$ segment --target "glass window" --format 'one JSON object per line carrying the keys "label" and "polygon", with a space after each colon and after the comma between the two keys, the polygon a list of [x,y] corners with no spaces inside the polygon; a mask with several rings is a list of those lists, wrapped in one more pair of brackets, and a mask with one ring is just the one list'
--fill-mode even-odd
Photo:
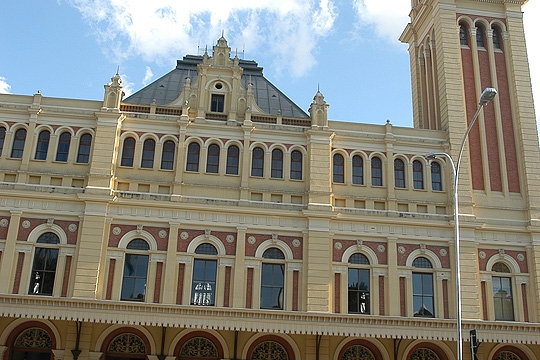
{"label": "glass window", "polygon": [[417,160],[413,161],[413,183],[414,189],[424,189],[424,181],[423,170],[423,166],[421,162]]}
{"label": "glass window", "polygon": [[6,131],[5,127],[1,126],[0,127],[0,156],[2,155],[5,138]]}
{"label": "glass window", "polygon": [[50,133],[48,130],[44,130],[39,133],[38,138],[35,155],[35,159],[38,160],[46,160],[47,156],[50,137]]}
{"label": "glass window", "polygon": [[477,46],[480,47],[484,47],[484,30],[482,26],[478,26],[476,29],[476,36]]}
{"label": "glass window", "polygon": [[216,144],[211,144],[208,148],[207,157],[206,172],[209,173],[218,173],[219,171],[219,167],[220,147]]}
{"label": "glass window", "polygon": [[21,332],[13,341],[12,345],[8,344],[8,346],[11,350],[11,355],[8,359],[15,360],[50,360],[54,358],[51,350],[53,347],[53,342],[48,332],[42,328],[38,327],[30,327]]}
{"label": "glass window", "polygon": [[22,158],[25,142],[27,132],[26,129],[21,128],[16,131],[15,134],[12,148],[11,157],[14,158]]}
{"label": "glass window", "polygon": [[297,150],[293,150],[291,154],[291,161],[290,178],[296,180],[302,180],[303,164],[303,156],[301,152]]}
{"label": "glass window", "polygon": [[193,142],[189,144],[188,149],[186,168],[186,171],[190,171],[197,172],[199,169],[199,162],[200,146],[197,142]]}
{"label": "glass window", "polygon": [[254,360],[265,360],[269,359],[282,360],[289,360],[289,356],[284,346],[275,341],[263,341],[255,347],[251,356],[249,359]]}
{"label": "glass window", "polygon": [[493,28],[493,45],[495,49],[501,49],[501,38],[499,29],[495,28]]}
{"label": "glass window", "polygon": [[66,162],[68,159],[70,145],[71,139],[71,134],[68,132],[63,132],[60,136],[57,148],[56,161],[62,162]]}
{"label": "glass window", "polygon": [[[36,247],[34,257],[32,268],[32,274],[29,289],[29,294],[46,295],[52,295],[54,286],[59,250],[57,247]],[[39,236],[37,240],[37,244],[41,244],[58,245],[60,242],[58,236],[50,231]]]}
{"label": "glass window", "polygon": [[438,191],[442,191],[442,184],[441,169],[441,165],[437,162],[432,162],[431,165],[431,174],[432,190]]}
{"label": "glass window", "polygon": [[141,167],[144,168],[153,168],[155,152],[155,140],[151,139],[148,139],[144,141],[143,146],[143,150],[141,162]]}
{"label": "glass window", "polygon": [[352,159],[352,183],[362,185],[363,183],[363,160],[361,156],[357,155],[354,155]]}
{"label": "glass window", "polygon": [[[140,301],[145,301],[145,296],[149,258],[148,254],[126,253],[125,256],[121,296],[121,300]],[[135,239],[130,242],[127,247],[128,250],[140,250],[145,251],[149,250],[149,245],[144,239]]]}
{"label": "glass window", "polygon": [[[349,267],[348,272],[348,313],[355,313],[370,314],[370,273],[369,269],[363,268]],[[354,265],[369,265],[369,261],[365,255],[359,253],[355,253],[349,259],[349,264]]]}
{"label": "glass window", "polygon": [[[433,274],[432,272],[412,272],[413,296],[413,308],[415,317],[435,317],[434,304],[434,297]],[[413,262],[413,267],[420,269],[432,269],[432,265],[430,261],[423,257],[418,257]]]}
{"label": "glass window", "polygon": [[130,137],[129,137],[124,140],[123,145],[122,151],[121,166],[133,167],[133,164],[135,148],[135,144],[136,142],[134,138]]}
{"label": "glass window", "polygon": [[214,112],[223,112],[224,110],[224,95],[214,94],[212,94],[211,101],[211,111]]}
{"label": "glass window", "polygon": [[89,134],[85,134],[81,136],[79,144],[78,154],[77,159],[77,163],[88,163],[90,154],[92,140],[92,136]]}
{"label": "glass window", "polygon": [[252,163],[251,176],[262,177],[263,177],[264,165],[264,152],[262,148],[258,147],[257,147],[253,149],[252,154]]}
{"label": "glass window", "polygon": [[371,174],[372,186],[381,186],[383,185],[382,170],[382,162],[380,158],[379,157],[375,157],[371,159]]}
{"label": "glass window", "polygon": [[395,159],[394,162],[394,166],[395,186],[397,188],[405,188],[405,171],[404,164],[403,160],[399,159]]}
{"label": "glass window", "polygon": [[283,178],[283,152],[279,149],[275,149],[272,151],[271,170],[271,178]]}
{"label": "glass window", "polygon": [[238,175],[239,173],[239,149],[236,145],[232,145],[228,147],[227,152],[227,157],[226,174],[234,175]]}
{"label": "glass window", "polygon": [[169,140],[163,144],[162,153],[161,165],[161,169],[166,170],[173,170],[174,163],[175,149],[175,144],[173,141]]}
{"label": "glass window", "polygon": [[114,337],[107,346],[104,360],[143,360],[147,359],[147,352],[145,343],[141,337],[133,333],[123,332]]}
{"label": "glass window", "polygon": [[180,351],[178,355],[178,360],[184,360],[205,359],[210,360],[219,359],[219,353],[214,343],[210,340],[204,337],[193,337],[185,342]]}
{"label": "glass window", "polygon": [[468,45],[468,39],[467,28],[464,24],[460,24],[459,32],[460,42],[461,45]]}
{"label": "glass window", "polygon": [[[194,305],[215,306],[215,301],[216,277],[217,271],[217,259],[195,259],[193,267],[192,292],[192,299],[191,304]],[[198,246],[194,253],[201,255],[217,255],[218,253],[216,249],[212,244],[205,243]]]}
{"label": "glass window", "polygon": [[333,182],[338,183],[344,183],[344,159],[342,155],[337,153],[333,155]]}
{"label": "glass window", "polygon": [[260,305],[262,309],[283,309],[284,289],[284,271],[285,267],[284,262],[278,260],[284,260],[285,257],[282,251],[276,248],[268,248],[263,254],[263,259],[272,259],[277,261],[270,263],[262,263],[261,292]]}
{"label": "glass window", "polygon": [[[513,321],[514,319],[513,300],[511,279],[510,277],[496,276],[492,277],[493,296],[495,316],[495,320],[500,320]],[[493,265],[492,271],[499,273],[510,273],[510,269],[504,263],[498,262]]]}

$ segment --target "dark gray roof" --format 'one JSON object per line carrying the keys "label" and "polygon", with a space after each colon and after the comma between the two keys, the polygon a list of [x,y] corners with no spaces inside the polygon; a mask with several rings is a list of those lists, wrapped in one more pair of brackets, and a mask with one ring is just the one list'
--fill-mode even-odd
{"label": "dark gray roof", "polygon": [[[196,83],[197,75],[197,64],[202,63],[203,56],[186,55],[182,60],[178,60],[176,68],[170,72],[123,100],[124,103],[150,105],[155,99],[156,105],[160,106],[166,105],[177,99],[181,92],[186,78],[190,76],[192,84]],[[253,85],[253,92],[255,101],[261,110],[271,115],[277,115],[279,111],[283,117],[309,118],[309,115],[298,106],[269,81],[263,75],[263,68],[258,66],[256,62],[252,60],[240,60],[239,65],[244,69],[241,81],[245,89],[250,81]]]}

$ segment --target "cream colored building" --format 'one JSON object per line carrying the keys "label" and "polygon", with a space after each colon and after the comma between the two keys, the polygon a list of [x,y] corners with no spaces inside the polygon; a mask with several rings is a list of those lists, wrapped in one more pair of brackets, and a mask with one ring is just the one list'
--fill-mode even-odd
{"label": "cream colored building", "polygon": [[446,152],[456,160],[467,122],[475,114],[483,87],[497,87],[498,95],[482,111],[470,134],[459,177],[460,245],[464,359],[470,359],[468,330],[477,330],[479,360],[540,360],[540,157],[521,13],[525,0],[412,0],[411,21],[400,38],[410,46],[413,98],[414,128],[329,121],[327,102],[317,91],[307,114],[266,79],[257,63],[232,57],[226,39],[220,38],[209,55],[184,57],[170,73],[123,100],[121,76],[115,75],[105,87],[103,101],[50,98],[38,93],[31,96],[0,94],[0,352],[5,360],[238,359],[366,359],[456,359],[456,279],[451,165],[443,159],[429,160],[423,155],[433,151]]}

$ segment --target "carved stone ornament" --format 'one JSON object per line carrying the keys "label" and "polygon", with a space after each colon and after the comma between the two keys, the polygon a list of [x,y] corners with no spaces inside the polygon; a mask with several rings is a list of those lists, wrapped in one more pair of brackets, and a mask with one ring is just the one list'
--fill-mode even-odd
{"label": "carved stone ornament", "polygon": [[377,246],[377,250],[381,253],[384,253],[386,249],[384,245],[381,244]]}
{"label": "carved stone ornament", "polygon": [[113,228],[112,233],[115,235],[120,235],[121,231],[121,228],[117,226]]}
{"label": "carved stone ornament", "polygon": [[22,227],[26,229],[28,229],[29,228],[31,224],[29,220],[24,220],[22,223]]}
{"label": "carved stone ornament", "polygon": [[295,239],[292,241],[292,245],[297,248],[298,247],[302,244],[301,243],[299,239]]}
{"label": "carved stone ornament", "polygon": [[400,254],[404,254],[406,250],[404,246],[400,246],[398,247],[398,251]]}
{"label": "carved stone ornament", "polygon": [[137,227],[137,234],[140,234],[141,233],[143,229],[143,225],[142,224],[138,224]]}
{"label": "carved stone ornament", "polygon": [[185,231],[184,231],[182,232],[181,232],[180,236],[182,240],[184,240],[188,239],[189,235],[189,233]]}
{"label": "carved stone ornament", "polygon": [[338,241],[338,243],[337,241],[334,245],[334,248],[338,250],[341,250],[343,247],[342,243]]}
{"label": "carved stone ornament", "polygon": [[420,244],[420,250],[422,254],[425,254],[426,250],[426,245],[424,244]]}
{"label": "carved stone ornament", "polygon": [[444,257],[447,256],[447,250],[443,248],[439,250],[439,254]]}
{"label": "carved stone ornament", "polygon": [[484,251],[480,251],[478,255],[480,259],[485,259],[487,255]]}
{"label": "carved stone ornament", "polygon": [[158,234],[159,237],[163,239],[163,237],[164,239],[167,235],[168,234],[166,230],[160,230]]}
{"label": "carved stone ornament", "polygon": [[519,261],[524,261],[525,259],[525,258],[524,254],[520,253],[517,255],[518,262]]}
{"label": "carved stone ornament", "polygon": [[249,244],[253,245],[254,243],[255,245],[256,240],[257,239],[253,236],[249,236],[247,240]]}
{"label": "carved stone ornament", "polygon": [[206,229],[204,230],[205,232],[205,239],[208,239],[211,234],[211,230],[210,229]]}
{"label": "carved stone ornament", "polygon": [[8,219],[4,218],[0,220],[0,227],[7,227],[9,223]]}
{"label": "carved stone ornament", "polygon": [[226,236],[226,241],[229,243],[233,243],[234,241],[234,236],[230,234]]}
{"label": "carved stone ornament", "polygon": [[503,249],[499,249],[499,256],[501,259],[504,258],[505,252],[505,250]]}
{"label": "carved stone ornament", "polygon": [[51,228],[54,223],[54,219],[53,218],[49,218],[48,220],[47,218],[47,227],[50,228]]}
{"label": "carved stone ornament", "polygon": [[73,223],[68,226],[68,230],[71,232],[75,232],[77,229],[77,224]]}

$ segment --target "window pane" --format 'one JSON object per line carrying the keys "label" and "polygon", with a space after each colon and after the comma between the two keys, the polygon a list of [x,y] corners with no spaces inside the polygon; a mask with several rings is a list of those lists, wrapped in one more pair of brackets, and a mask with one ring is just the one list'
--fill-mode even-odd
{"label": "window pane", "polygon": [[342,155],[340,154],[334,154],[333,159],[333,182],[338,183],[344,183],[344,159]]}
{"label": "window pane", "polygon": [[143,147],[143,151],[141,163],[141,167],[144,168],[153,168],[155,151],[155,140],[152,139],[148,139],[144,141]]}
{"label": "window pane", "polygon": [[227,164],[226,173],[229,174],[234,175],[238,175],[239,171],[238,172],[239,166],[239,149],[237,146],[233,145],[229,146],[227,154]]}
{"label": "window pane", "polygon": [[283,153],[282,151],[278,149],[274,149],[272,152],[271,173],[271,177],[274,178],[282,178],[283,176]]}
{"label": "window pane", "polygon": [[460,44],[463,45],[468,45],[468,40],[467,29],[465,25],[464,24],[460,24],[460,32],[459,30]]}
{"label": "window pane", "polygon": [[195,253],[197,254],[216,255],[218,254],[217,249],[211,244],[207,243],[203,243],[196,248]]}
{"label": "window pane", "polygon": [[29,287],[29,294],[52,295],[53,292],[55,275],[59,251],[57,248],[36,248],[35,251],[32,269],[32,278]]}
{"label": "window pane", "polygon": [[162,152],[161,169],[166,170],[172,170],[174,165],[175,148],[175,144],[174,142],[169,140],[164,143]]}
{"label": "window pane", "polygon": [[413,163],[413,183],[414,189],[424,189],[423,174],[423,166],[421,162],[417,160],[416,159]]}
{"label": "window pane", "polygon": [[290,178],[296,180],[302,180],[302,167],[303,157],[301,152],[297,150],[296,150],[291,153],[291,165]]}
{"label": "window pane", "polygon": [[78,152],[77,161],[79,163],[88,163],[89,161],[90,150],[91,148],[92,136],[89,134],[83,134],[80,140]]}
{"label": "window pane", "polygon": [[0,156],[2,155],[3,149],[5,138],[6,129],[2,126],[0,126]]}
{"label": "window pane", "polygon": [[56,161],[59,161],[63,162],[67,161],[69,152],[71,138],[71,134],[69,132],[65,132],[60,135],[58,144],[56,157]]}
{"label": "window pane", "polygon": [[348,272],[348,309],[349,313],[359,313],[370,314],[370,307],[369,292],[370,286],[369,269],[357,269],[351,268]]}
{"label": "window pane", "polygon": [[127,300],[144,301],[145,297],[146,282],[146,278],[148,267],[148,261],[149,259],[148,255],[130,254],[126,254],[125,258],[121,298],[123,300]]}
{"label": "window pane", "polygon": [[372,186],[381,186],[383,185],[382,176],[382,163],[380,159],[381,158],[375,157],[371,159],[371,170],[372,182]]}
{"label": "window pane", "polygon": [[219,162],[220,148],[219,146],[215,144],[211,144],[208,148],[207,159],[206,172],[209,173],[218,173],[219,171]]}
{"label": "window pane", "polygon": [[213,306],[215,303],[215,291],[217,267],[217,260],[207,260],[195,259],[194,264],[192,287],[192,298],[191,305],[200,305]]}
{"label": "window pane", "polygon": [[27,134],[26,129],[18,129],[15,133],[12,150],[11,155],[12,158],[22,158],[25,143],[26,135]]}
{"label": "window pane", "polygon": [[400,159],[395,159],[394,162],[394,169],[395,183],[395,187],[400,188],[405,188],[405,175],[404,162]]}
{"label": "window pane", "polygon": [[214,94],[212,94],[211,101],[211,111],[214,112],[223,112],[224,110],[224,95]]}
{"label": "window pane", "polygon": [[442,191],[441,165],[437,162],[432,162],[431,165],[431,172],[432,190],[438,191]]}
{"label": "window pane", "polygon": [[484,29],[480,26],[479,25],[476,29],[476,36],[477,46],[480,47],[484,47]]}
{"label": "window pane", "polygon": [[352,159],[352,180],[353,184],[359,184],[359,185],[363,184],[363,159],[359,155],[355,155]]}
{"label": "window pane", "polygon": [[251,176],[261,177],[263,176],[264,162],[264,151],[259,147],[257,147],[253,149],[252,156],[252,163]]}
{"label": "window pane", "polygon": [[35,159],[38,160],[46,160],[48,149],[50,137],[50,135],[49,131],[44,130],[46,131],[41,131],[38,136],[38,141],[36,147]]}
{"label": "window pane", "polygon": [[130,137],[126,139],[125,138],[123,145],[121,162],[121,166],[123,166],[132,167],[133,165],[134,154],[135,148],[135,139]]}
{"label": "window pane", "polygon": [[261,308],[274,309],[283,309],[283,295],[284,273],[284,264],[267,264],[263,263],[262,267],[261,286]]}
{"label": "window pane", "polygon": [[199,157],[200,147],[198,143],[194,142],[193,142],[189,144],[187,158],[186,171],[192,171],[197,172],[199,169]]}

